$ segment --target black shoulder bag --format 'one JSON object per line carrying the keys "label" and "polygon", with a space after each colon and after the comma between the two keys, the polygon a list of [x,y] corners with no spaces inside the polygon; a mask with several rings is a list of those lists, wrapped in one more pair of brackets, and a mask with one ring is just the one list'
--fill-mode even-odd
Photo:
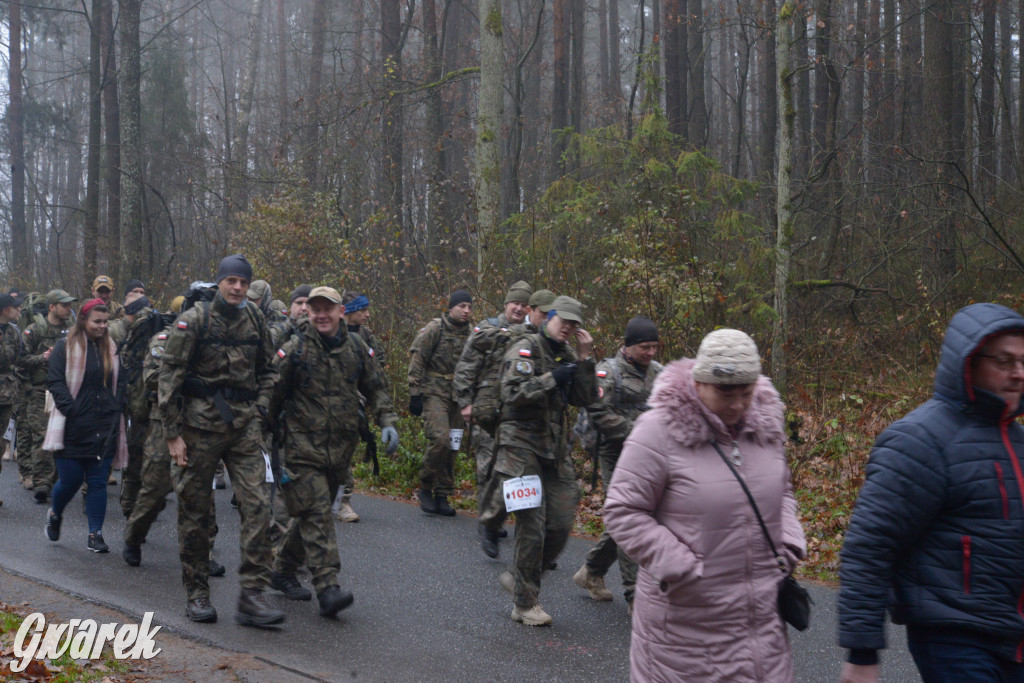
{"label": "black shoulder bag", "polygon": [[[779,588],[778,599],[778,609],[783,620],[799,631],[804,631],[809,627],[810,619],[810,606],[813,602],[808,593],[790,574],[786,575]],[[762,531],[782,572],[786,574],[785,560],[777,551],[772,540],[754,499],[748,488],[734,466],[724,454],[716,442],[712,440],[711,444],[733,474],[743,489],[755,513]]]}

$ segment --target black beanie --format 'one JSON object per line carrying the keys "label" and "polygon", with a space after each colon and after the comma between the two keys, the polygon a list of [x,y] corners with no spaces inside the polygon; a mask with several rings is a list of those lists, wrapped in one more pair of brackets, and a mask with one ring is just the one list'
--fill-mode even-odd
{"label": "black beanie", "polygon": [[253,274],[252,266],[243,255],[235,254],[226,257],[222,259],[219,265],[216,278],[217,283],[230,276],[240,277],[251,283]]}
{"label": "black beanie", "polygon": [[126,297],[134,288],[140,288],[145,289],[145,285],[141,280],[135,279],[130,279],[126,284],[124,294]]}
{"label": "black beanie", "polygon": [[307,284],[303,284],[294,289],[291,294],[289,304],[294,303],[297,298],[308,298],[312,290],[312,286]]}
{"label": "black beanie", "polygon": [[138,313],[143,309],[149,307],[151,305],[148,299],[144,296],[139,298],[124,306],[124,312],[128,315],[134,315]]}
{"label": "black beanie", "polygon": [[656,326],[649,318],[642,316],[638,316],[631,319],[627,324],[625,333],[624,344],[627,347],[644,342],[659,341],[659,334]]}
{"label": "black beanie", "polygon": [[451,293],[447,307],[449,311],[460,303],[472,303],[472,296],[465,290],[461,289],[457,289]]}

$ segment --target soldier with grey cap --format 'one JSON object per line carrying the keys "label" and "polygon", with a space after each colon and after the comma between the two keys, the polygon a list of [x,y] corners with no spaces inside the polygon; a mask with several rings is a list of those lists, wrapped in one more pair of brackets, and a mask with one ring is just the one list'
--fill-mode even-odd
{"label": "soldier with grey cap", "polygon": [[45,407],[47,368],[51,351],[59,339],[66,336],[72,312],[71,306],[77,299],[64,290],[55,289],[47,293],[46,298],[48,310],[44,321],[31,323],[23,333],[24,346],[19,366],[25,378],[26,390],[26,413],[25,417],[29,440],[24,446],[28,448],[35,502],[45,504],[56,479],[56,471],[52,454],[42,450],[48,418]]}
{"label": "soldier with grey cap", "polygon": [[[538,506],[515,510],[517,520],[514,547],[513,571],[501,574],[500,583],[513,597],[512,620],[531,626],[551,625],[552,618],[538,602],[542,572],[554,562],[564,547],[573,526],[575,509],[580,493],[568,448],[568,437],[571,427],[566,412],[570,405],[585,407],[597,398],[592,336],[583,328],[583,305],[568,296],[558,296],[541,331],[524,337],[511,344],[505,353],[500,381],[502,404],[496,437],[495,480],[509,484],[506,501],[522,476],[537,476],[541,483],[532,492]],[[485,526],[493,522],[490,512],[480,519]],[[576,350],[566,342],[576,339]]]}
{"label": "soldier with grey cap", "polygon": [[296,579],[296,572],[305,557],[317,597],[320,615],[330,618],[353,602],[352,592],[339,589],[340,558],[330,506],[350,469],[351,458],[359,441],[359,411],[361,395],[366,398],[367,412],[372,413],[382,429],[382,439],[390,455],[398,449],[397,419],[378,367],[361,337],[348,331],[343,319],[344,307],[336,289],[317,286],[309,295],[309,318],[301,321],[299,331],[277,352],[275,363],[281,377],[274,391],[271,413],[282,416],[284,435],[282,493],[291,520],[276,554],[272,587],[294,600],[309,600],[312,594]]}

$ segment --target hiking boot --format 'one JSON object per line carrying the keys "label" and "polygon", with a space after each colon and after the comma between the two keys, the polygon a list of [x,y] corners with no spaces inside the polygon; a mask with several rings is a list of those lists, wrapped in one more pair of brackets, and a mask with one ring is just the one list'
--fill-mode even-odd
{"label": "hiking boot", "polygon": [[552,617],[538,604],[526,609],[515,604],[510,617],[515,621],[530,626],[549,626],[552,622]]}
{"label": "hiking boot", "polygon": [[217,621],[217,613],[215,609],[208,598],[203,597],[187,601],[186,614],[191,621],[201,623],[212,623]]}
{"label": "hiking boot", "polygon": [[112,469],[108,476],[108,480],[107,482],[108,486],[116,486],[118,483],[117,478],[115,473]]}
{"label": "hiking boot", "polygon": [[498,539],[498,534],[492,531],[482,524],[479,524],[479,531],[481,547],[486,556],[493,558],[497,558],[499,554]]}
{"label": "hiking boot", "polygon": [[605,602],[613,600],[613,594],[605,586],[604,577],[594,575],[589,572],[588,568],[585,563],[575,574],[572,579],[575,584],[589,592],[591,598],[596,601]]}
{"label": "hiking boot", "polygon": [[435,499],[431,494],[431,493],[420,488],[417,492],[417,496],[421,510],[429,514],[437,514]]}
{"label": "hiking boot", "polygon": [[24,489],[29,490],[29,491],[33,490],[33,481],[31,476],[27,475],[21,478],[21,483]]}
{"label": "hiking boot", "polygon": [[502,527],[497,533],[498,538],[503,539],[507,538],[509,534],[507,529],[503,527]]}
{"label": "hiking boot", "polygon": [[45,528],[46,537],[52,542],[58,541],[60,537],[62,518],[56,516],[52,508],[48,510],[47,521]]}
{"label": "hiking boot", "polygon": [[2,457],[3,461],[10,461],[14,460],[14,456],[9,441]]}
{"label": "hiking boot", "polygon": [[33,497],[36,503],[39,504],[45,504],[48,499],[49,493],[46,488],[42,487],[38,487],[34,489]]}
{"label": "hiking boot", "polygon": [[326,617],[333,617],[340,611],[353,604],[354,600],[353,594],[348,591],[343,591],[337,586],[330,586],[317,594],[317,598],[319,605],[319,615]]}
{"label": "hiking boot", "polygon": [[286,575],[274,572],[271,580],[270,587],[282,593],[290,600],[296,600],[307,601],[313,598],[311,592],[300,584],[294,575]]}
{"label": "hiking boot", "polygon": [[221,577],[225,576],[226,572],[226,567],[215,560],[216,559],[211,558],[209,564],[209,577]]}
{"label": "hiking boot", "polygon": [[124,560],[129,566],[136,567],[140,566],[141,562],[141,550],[140,546],[126,545],[125,546],[122,552],[122,556]]}
{"label": "hiking boot", "polygon": [[238,625],[265,626],[280,624],[284,621],[285,613],[266,604],[261,589],[242,589],[239,595],[235,620]]}
{"label": "hiking boot", "polygon": [[232,508],[237,510],[239,507],[237,499],[237,493],[233,493],[231,498],[230,501],[230,505]]}
{"label": "hiking boot", "polygon": [[447,495],[443,494],[439,494],[434,497],[435,510],[437,514],[444,516],[455,516],[456,512],[449,504]]}
{"label": "hiking boot", "polygon": [[504,590],[511,595],[514,595],[514,590],[515,582],[513,574],[508,571],[504,571],[499,576],[499,583]]}
{"label": "hiking boot", "polygon": [[102,536],[101,532],[97,531],[88,535],[88,549],[93,552],[98,553],[108,553],[109,549]]}
{"label": "hiking boot", "polygon": [[342,497],[336,516],[337,520],[344,523],[356,523],[360,521],[360,517],[358,513],[355,512],[351,505],[350,500],[351,496],[347,495]]}

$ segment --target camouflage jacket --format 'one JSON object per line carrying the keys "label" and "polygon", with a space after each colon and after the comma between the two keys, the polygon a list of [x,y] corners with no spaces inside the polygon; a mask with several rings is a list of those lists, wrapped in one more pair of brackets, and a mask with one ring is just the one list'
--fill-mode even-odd
{"label": "camouflage jacket", "polygon": [[459,325],[453,322],[446,311],[441,318],[432,319],[419,333],[410,348],[410,358],[408,376],[409,396],[429,395],[447,400],[453,400],[452,383],[455,368],[471,329],[468,323]]}
{"label": "camouflage jacket", "polygon": [[113,299],[107,307],[109,311],[108,320],[113,321],[124,319],[125,314],[123,305]]}
{"label": "camouflage jacket", "polygon": [[348,326],[349,332],[356,332],[373,352],[373,356],[379,367],[383,369],[386,365],[386,354],[383,346],[369,327],[362,325],[353,330],[352,326]]}
{"label": "camouflage jacket", "polygon": [[[501,378],[502,409],[496,437],[496,446],[508,446],[529,451],[538,457],[560,460],[567,454],[567,439],[573,425],[567,422],[566,409],[569,405],[581,407],[589,406],[597,397],[594,359],[580,360],[574,349],[566,344],[554,344],[541,331],[524,337],[510,344],[504,356]],[[573,380],[566,388],[560,389],[550,371],[563,363],[577,363],[578,367]]]}
{"label": "camouflage jacket", "polygon": [[472,404],[481,373],[487,363],[494,346],[493,340],[486,334],[479,334],[483,330],[498,328],[510,329],[508,322],[503,313],[495,318],[489,318],[479,322],[474,327],[462,351],[454,372],[453,383],[454,397],[460,409]]}
{"label": "camouflage jacket", "polygon": [[288,317],[270,324],[270,330],[273,349],[279,348],[297,332],[299,323]]}
{"label": "camouflage jacket", "polygon": [[221,432],[244,428],[250,420],[259,416],[258,405],[268,410],[273,387],[279,377],[273,365],[273,352],[269,330],[264,314],[253,304],[248,302],[243,310],[230,305],[218,294],[212,302],[199,304],[182,313],[171,328],[162,357],[158,384],[156,416],[162,421],[165,439],[178,438],[182,424],[199,429]]}
{"label": "camouflage jacket", "polygon": [[359,336],[348,332],[345,326],[341,326],[341,344],[331,349],[309,321],[302,321],[297,334],[293,335],[275,355],[275,365],[280,377],[272,395],[271,412],[275,417],[281,414],[286,431],[285,444],[286,460],[292,464],[298,460],[319,465],[329,450],[358,439],[360,395],[367,398],[368,413],[372,413],[381,427],[394,426],[397,420],[379,369],[367,346]]}
{"label": "camouflage jacket", "polygon": [[26,381],[26,386],[39,387],[45,387],[48,361],[44,356],[45,352],[52,349],[58,340],[67,335],[67,328],[62,325],[54,326],[47,320],[45,326],[41,326],[37,323],[32,324],[21,334],[25,343],[20,363],[21,368]]}
{"label": "camouflage jacket", "polygon": [[142,361],[141,383],[139,389],[141,394],[136,397],[136,409],[139,414],[137,418],[133,413],[133,419],[144,420],[148,419],[159,420],[159,415],[154,408],[156,407],[160,372],[161,363],[166,343],[172,328],[167,327],[152,337],[147,345],[147,352]]}
{"label": "camouflage jacket", "polygon": [[12,323],[0,325],[0,405],[12,405],[17,402],[21,389],[21,383],[17,373],[17,364],[21,354],[22,336],[17,326]]}
{"label": "camouflage jacket", "polygon": [[600,437],[601,452],[618,455],[638,416],[647,409],[647,401],[656,378],[663,368],[661,364],[653,361],[645,370],[628,362],[621,348],[614,357],[602,360],[595,368],[598,386],[598,400],[586,408]]}

